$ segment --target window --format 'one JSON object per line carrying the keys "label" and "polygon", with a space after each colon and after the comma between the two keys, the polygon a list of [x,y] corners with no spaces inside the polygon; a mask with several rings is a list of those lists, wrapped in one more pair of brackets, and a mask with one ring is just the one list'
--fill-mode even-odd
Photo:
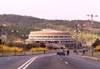
{"label": "window", "polygon": [[67,38],[67,36],[64,37]]}
{"label": "window", "polygon": [[53,36],[48,36],[49,38],[53,38]]}
{"label": "window", "polygon": [[42,38],[42,36],[38,36],[38,38]]}
{"label": "window", "polygon": [[69,40],[71,39],[66,39]]}
{"label": "window", "polygon": [[60,38],[63,38],[63,36],[60,36]]}
{"label": "window", "polygon": [[70,38],[70,36],[67,37]]}
{"label": "window", "polygon": [[34,38],[37,38],[37,36],[34,36]]}
{"label": "window", "polygon": [[54,38],[58,38],[58,36],[54,36]]}
{"label": "window", "polygon": [[43,38],[47,38],[47,36],[43,36]]}
{"label": "window", "polygon": [[28,37],[31,39],[34,37],[31,35]]}

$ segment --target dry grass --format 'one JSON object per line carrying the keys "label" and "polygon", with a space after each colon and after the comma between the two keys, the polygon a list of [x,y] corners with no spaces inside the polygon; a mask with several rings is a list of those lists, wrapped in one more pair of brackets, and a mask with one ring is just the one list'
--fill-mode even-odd
{"label": "dry grass", "polygon": [[[94,55],[100,55],[100,51],[98,52],[93,52],[93,54]],[[88,53],[85,54],[87,55],[92,55],[91,51],[90,53],[89,51]]]}

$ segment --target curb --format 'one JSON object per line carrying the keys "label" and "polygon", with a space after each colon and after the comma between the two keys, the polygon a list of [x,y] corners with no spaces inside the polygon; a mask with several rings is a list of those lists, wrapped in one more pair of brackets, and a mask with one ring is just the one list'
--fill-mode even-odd
{"label": "curb", "polygon": [[76,55],[72,55],[75,57],[81,57],[94,60],[99,61],[100,61],[100,58],[93,57],[87,56]]}
{"label": "curb", "polygon": [[7,55],[1,56],[0,54],[0,57],[5,57],[16,56],[30,56],[35,55],[46,54],[51,54],[49,53],[36,53],[32,54],[28,54],[22,55],[24,54],[20,55]]}

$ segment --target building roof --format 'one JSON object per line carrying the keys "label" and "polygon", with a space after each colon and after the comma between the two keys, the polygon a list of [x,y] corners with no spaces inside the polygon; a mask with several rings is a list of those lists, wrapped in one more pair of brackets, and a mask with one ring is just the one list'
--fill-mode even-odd
{"label": "building roof", "polygon": [[43,31],[34,31],[30,32],[30,35],[34,35],[32,34],[37,35],[70,35],[70,33],[63,31],[59,31],[51,29],[43,29]]}

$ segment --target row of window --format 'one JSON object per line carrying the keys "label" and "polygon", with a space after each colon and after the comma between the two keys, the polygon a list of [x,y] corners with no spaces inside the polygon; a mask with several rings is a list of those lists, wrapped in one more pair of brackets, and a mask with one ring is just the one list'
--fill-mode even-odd
{"label": "row of window", "polygon": [[70,38],[70,36],[30,36],[30,38]]}

